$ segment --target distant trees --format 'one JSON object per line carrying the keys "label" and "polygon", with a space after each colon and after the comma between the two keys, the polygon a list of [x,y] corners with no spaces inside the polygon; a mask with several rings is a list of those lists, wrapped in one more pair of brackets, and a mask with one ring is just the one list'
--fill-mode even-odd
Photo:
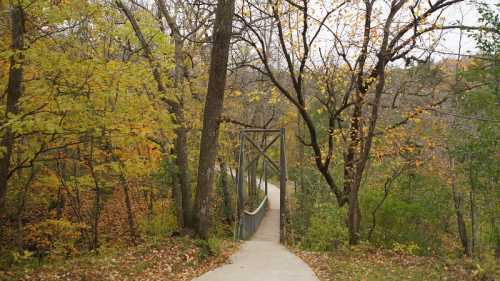
{"label": "distant trees", "polygon": [[[500,258],[500,230],[498,226],[498,205],[492,202],[499,199],[498,187],[500,179],[500,173],[498,157],[500,132],[499,98],[500,68],[499,60],[500,48],[500,17],[494,9],[483,3],[477,3],[477,7],[479,12],[482,28],[471,33],[477,44],[479,51],[478,55],[463,62],[464,67],[456,69],[457,82],[454,88],[455,94],[453,101],[453,121],[450,131],[450,143],[449,152],[453,194],[457,219],[459,237],[465,254],[476,257],[481,255],[481,244],[491,244],[495,249],[496,256]],[[480,229],[483,224],[488,225],[490,235],[485,241],[481,241],[484,234]],[[470,232],[467,226],[467,217],[470,224]]]}
{"label": "distant trees", "polygon": [[[377,125],[381,113],[385,111],[382,105],[386,82],[386,75],[389,64],[399,60],[410,62],[419,59],[419,49],[427,46],[419,46],[419,38],[427,36],[440,29],[441,11],[462,1],[460,0],[441,0],[431,3],[400,1],[391,1],[386,13],[378,13],[381,2],[367,0],[359,3],[339,2],[327,3],[319,10],[313,8],[310,0],[295,1],[261,3],[257,1],[245,1],[239,9],[238,17],[241,28],[241,41],[254,50],[242,63],[266,76],[275,86],[297,109],[307,129],[306,139],[300,140],[313,151],[315,165],[334,193],[339,206],[348,205],[348,223],[350,244],[358,244],[360,236],[359,190],[366,167],[371,155],[374,139],[385,132]],[[332,165],[334,157],[342,157],[343,175],[340,183],[332,174]],[[319,88],[319,94],[306,100],[306,84],[309,79]],[[311,109],[313,104],[328,115],[322,122],[315,121]],[[269,48],[265,39],[271,25],[275,28],[272,36],[274,44]],[[278,73],[287,73],[290,87],[278,77]],[[272,52],[277,60],[284,63],[284,67],[268,58]],[[320,39],[328,38],[328,47],[322,46]],[[268,19],[272,19],[270,25],[265,25]]]}

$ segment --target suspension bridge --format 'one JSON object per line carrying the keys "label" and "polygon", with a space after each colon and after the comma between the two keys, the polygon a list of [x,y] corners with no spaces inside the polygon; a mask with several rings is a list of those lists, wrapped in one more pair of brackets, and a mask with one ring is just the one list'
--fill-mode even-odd
{"label": "suspension bridge", "polygon": [[[255,129],[245,129],[240,132],[240,142],[239,165],[237,180],[237,224],[235,228],[235,238],[239,240],[245,240],[240,249],[231,258],[229,263],[199,277],[193,281],[319,281],[308,265],[283,246],[285,239],[285,230],[286,176],[285,135],[284,129],[277,130]],[[263,185],[260,180],[258,187],[261,191],[251,189],[256,187],[250,183],[252,179],[245,176],[250,168],[256,169],[260,159],[262,164],[262,171]],[[269,182],[269,171],[271,167],[279,176],[279,187]],[[268,150],[279,142],[279,161],[274,160]],[[257,194],[264,192],[257,204],[246,204],[250,200],[255,200]],[[249,185],[247,189],[249,195],[245,196],[245,185]],[[260,134],[260,143],[255,139]],[[248,209],[249,205],[256,208]],[[255,178],[255,173],[250,175]]]}

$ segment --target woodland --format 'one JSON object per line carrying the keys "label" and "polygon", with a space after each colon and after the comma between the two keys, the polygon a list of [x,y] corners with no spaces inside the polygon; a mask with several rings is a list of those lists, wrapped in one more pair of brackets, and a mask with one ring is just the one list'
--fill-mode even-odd
{"label": "woodland", "polygon": [[[0,0],[0,280],[189,280],[225,262],[241,243],[233,239],[238,216],[236,193],[240,129],[285,129],[287,180],[285,245],[312,267],[320,280],[500,280],[500,4],[493,1],[467,0],[27,0]],[[256,179],[264,175],[259,157],[248,174],[250,206],[254,203]],[[272,157],[279,157],[279,146],[268,149]],[[474,25],[464,14],[474,15]],[[465,48],[467,41],[474,46],[472,51]],[[269,179],[280,182],[276,172]],[[256,133],[254,142],[264,142]]]}

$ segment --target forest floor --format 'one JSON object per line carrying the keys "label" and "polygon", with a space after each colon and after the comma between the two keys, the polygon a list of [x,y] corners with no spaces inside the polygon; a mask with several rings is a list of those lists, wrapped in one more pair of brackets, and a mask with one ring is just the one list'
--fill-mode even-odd
{"label": "forest floor", "polygon": [[144,280],[176,280],[181,281],[190,280],[225,263],[230,255],[238,249],[238,244],[228,241],[221,241],[218,253],[210,254],[191,239],[182,238],[170,238],[156,243],[146,242],[135,247],[102,249],[98,255],[93,254],[71,259],[64,261],[43,261],[41,265],[33,261],[31,265],[24,264],[7,271],[0,271],[0,280],[15,280],[32,281],[36,280],[53,281],[58,280],[85,281],[130,280],[140,281]]}
{"label": "forest floor", "polygon": [[373,249],[361,248],[349,250],[345,249],[332,252],[311,252],[295,250],[294,252],[313,268],[318,278],[322,281],[336,281],[340,280],[345,281],[400,281],[404,280],[411,281],[492,281],[499,280],[498,270],[494,273],[490,271],[486,271],[476,264],[469,260],[457,259],[448,259],[433,257],[425,257],[396,253],[392,251]]}

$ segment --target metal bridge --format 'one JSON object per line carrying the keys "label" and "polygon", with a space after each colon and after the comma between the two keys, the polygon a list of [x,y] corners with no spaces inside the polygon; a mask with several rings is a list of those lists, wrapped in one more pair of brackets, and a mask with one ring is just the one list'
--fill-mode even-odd
{"label": "metal bridge", "polygon": [[[247,240],[255,233],[267,212],[269,205],[268,190],[269,166],[279,175],[280,203],[280,242],[283,243],[285,239],[285,228],[286,210],[285,206],[286,198],[286,180],[285,133],[284,127],[280,129],[244,129],[240,131],[240,140],[239,163],[237,182],[237,224],[235,230],[235,239],[240,240]],[[270,148],[279,141],[279,164],[272,159]],[[262,170],[259,181],[258,188],[256,183],[257,179],[257,171],[259,168],[260,159],[262,159]],[[260,200],[259,189],[263,189],[264,194]],[[245,185],[247,185],[247,194],[245,197]],[[263,177],[264,187],[261,186]],[[256,139],[260,136],[260,143]],[[249,170],[248,177],[245,176]],[[247,162],[247,157],[251,160]]]}

